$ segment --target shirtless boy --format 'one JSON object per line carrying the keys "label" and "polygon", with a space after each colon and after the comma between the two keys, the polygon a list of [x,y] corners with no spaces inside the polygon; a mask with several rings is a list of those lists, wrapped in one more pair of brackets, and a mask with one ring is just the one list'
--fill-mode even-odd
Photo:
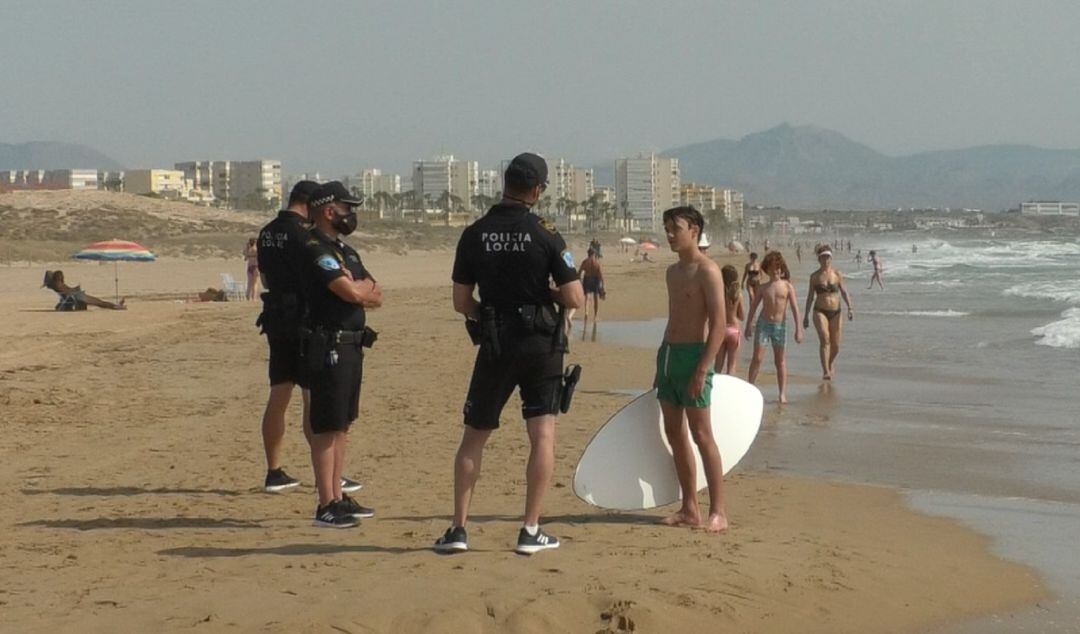
{"label": "shirtless boy", "polygon": [[[764,348],[767,343],[772,345],[777,377],[780,403],[787,403],[786,390],[786,382],[787,378],[785,352],[786,340],[786,309],[790,306],[795,325],[795,341],[800,344],[804,338],[800,322],[794,285],[782,276],[787,269],[782,254],[778,251],[772,251],[766,255],[761,264],[762,272],[769,277],[769,282],[760,286],[752,302],[746,319],[745,338],[750,339],[754,331],[754,348],[748,378],[749,383],[755,383],[764,355]],[[754,316],[759,305],[763,306],[761,313],[755,325]]]}
{"label": "shirtless boy", "polygon": [[[692,207],[675,207],[664,212],[663,221],[669,244],[680,260],[667,269],[666,278],[669,300],[669,319],[657,357],[657,370],[654,384],[664,420],[664,431],[671,447],[682,496],[681,510],[662,520],[667,525],[701,526],[711,532],[721,532],[729,526],[724,507],[721,457],[712,434],[710,416],[710,397],[714,362],[723,340],[725,329],[724,287],[719,266],[697,248],[704,223],[702,215]],[[696,464],[691,441],[691,435],[701,454],[709,490],[710,508],[707,520],[703,523],[697,499]]]}

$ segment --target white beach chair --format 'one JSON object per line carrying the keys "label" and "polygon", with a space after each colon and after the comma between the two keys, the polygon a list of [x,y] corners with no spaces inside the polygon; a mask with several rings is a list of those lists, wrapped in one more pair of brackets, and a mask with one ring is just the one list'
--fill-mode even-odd
{"label": "white beach chair", "polygon": [[230,273],[221,273],[221,277],[223,288],[230,300],[243,301],[246,297],[246,283],[236,281]]}

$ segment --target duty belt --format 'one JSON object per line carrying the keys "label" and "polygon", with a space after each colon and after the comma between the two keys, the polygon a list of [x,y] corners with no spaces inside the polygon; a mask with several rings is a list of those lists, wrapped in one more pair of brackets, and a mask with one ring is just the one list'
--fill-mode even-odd
{"label": "duty belt", "polygon": [[339,343],[348,344],[358,344],[363,342],[365,331],[346,331],[334,331],[333,340]]}

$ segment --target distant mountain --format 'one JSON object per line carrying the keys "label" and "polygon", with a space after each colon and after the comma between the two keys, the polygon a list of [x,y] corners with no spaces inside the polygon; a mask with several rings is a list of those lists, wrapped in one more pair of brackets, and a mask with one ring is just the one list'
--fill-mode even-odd
{"label": "distant mountain", "polygon": [[[1052,150],[1020,145],[994,145],[891,157],[856,142],[835,131],[815,127],[784,124],[762,132],[751,134],[737,141],[721,139],[671,149],[660,154],[678,158],[682,180],[735,188],[745,193],[747,202],[797,208],[976,207],[988,210],[1008,209],[1028,199],[1080,200],[1080,150]],[[597,182],[611,182],[611,166],[597,170]]]}
{"label": "distant mountain", "polygon": [[75,168],[92,169],[119,170],[123,168],[117,161],[98,151],[82,145],[52,142],[30,142],[19,144],[8,144],[0,143],[0,170],[39,169],[70,169]]}

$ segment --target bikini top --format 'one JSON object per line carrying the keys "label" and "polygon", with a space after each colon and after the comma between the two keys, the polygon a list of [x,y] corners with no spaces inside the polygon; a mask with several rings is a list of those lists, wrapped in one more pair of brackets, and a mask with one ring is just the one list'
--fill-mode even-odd
{"label": "bikini top", "polygon": [[757,276],[758,275],[760,271],[758,270],[751,269],[747,271],[747,276],[748,278]]}
{"label": "bikini top", "polygon": [[839,291],[839,286],[831,282],[826,284],[817,284],[815,287],[815,291],[820,294],[830,294],[835,293]]}

